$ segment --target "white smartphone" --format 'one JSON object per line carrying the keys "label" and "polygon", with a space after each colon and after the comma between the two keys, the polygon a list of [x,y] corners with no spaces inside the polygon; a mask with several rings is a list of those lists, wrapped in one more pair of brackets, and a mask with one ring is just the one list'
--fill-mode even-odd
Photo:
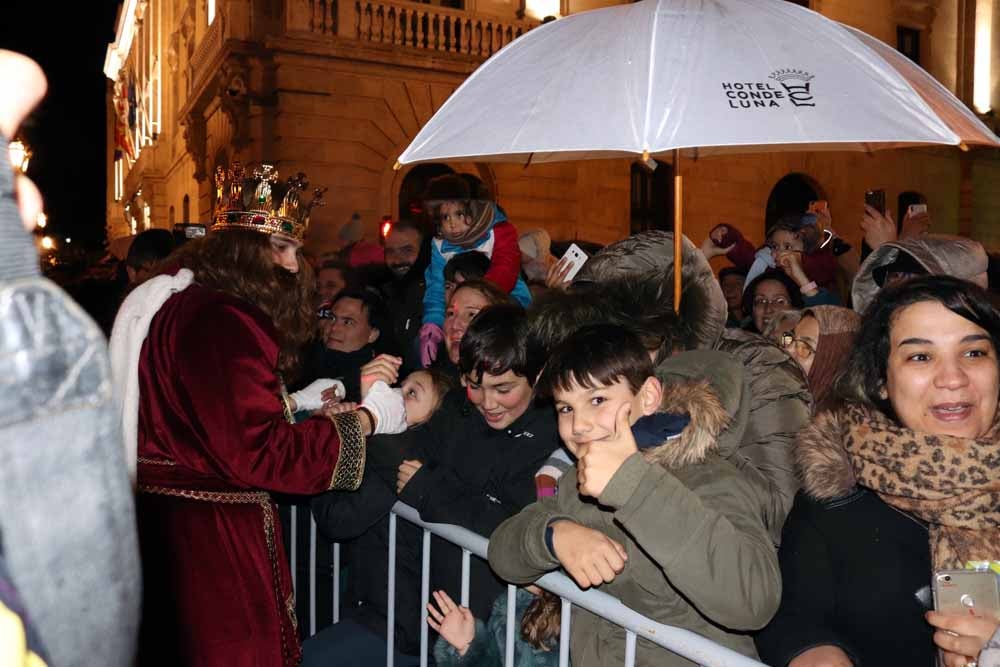
{"label": "white smartphone", "polygon": [[1000,576],[991,571],[957,570],[945,570],[934,573],[932,589],[936,611],[964,614],[991,612],[1000,612]]}
{"label": "white smartphone", "polygon": [[571,281],[583,266],[588,259],[587,254],[579,247],[574,243],[569,246],[560,261],[567,261],[571,263],[571,267],[566,275],[565,282]]}
{"label": "white smartphone", "polygon": [[911,204],[908,208],[908,214],[911,216],[919,214],[923,214],[927,213],[927,204]]}

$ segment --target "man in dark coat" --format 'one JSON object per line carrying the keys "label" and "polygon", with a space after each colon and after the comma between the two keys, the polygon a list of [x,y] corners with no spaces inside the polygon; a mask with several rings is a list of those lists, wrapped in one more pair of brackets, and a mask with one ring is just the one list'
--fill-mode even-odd
{"label": "man in dark coat", "polygon": [[405,219],[394,223],[385,241],[385,264],[392,277],[381,287],[390,320],[389,334],[404,360],[403,373],[420,368],[419,352],[416,341],[422,321],[424,288],[424,271],[429,261],[429,243],[425,243],[424,234],[416,223]]}

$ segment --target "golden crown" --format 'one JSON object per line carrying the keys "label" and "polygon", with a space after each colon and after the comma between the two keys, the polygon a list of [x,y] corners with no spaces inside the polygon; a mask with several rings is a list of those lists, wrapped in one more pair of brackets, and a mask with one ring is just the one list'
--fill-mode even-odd
{"label": "golden crown", "polygon": [[235,228],[249,229],[270,235],[279,234],[302,241],[309,223],[312,207],[324,205],[323,194],[327,188],[314,188],[312,200],[305,204],[300,197],[310,186],[304,173],[300,172],[284,181],[279,180],[276,168],[268,163],[254,168],[245,168],[238,162],[234,162],[228,170],[218,166],[215,173],[216,198],[213,231]]}

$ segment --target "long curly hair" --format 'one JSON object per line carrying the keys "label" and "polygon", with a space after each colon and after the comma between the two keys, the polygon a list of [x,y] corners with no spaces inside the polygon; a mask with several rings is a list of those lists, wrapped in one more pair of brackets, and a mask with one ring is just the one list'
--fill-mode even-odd
{"label": "long curly hair", "polygon": [[561,601],[559,597],[542,589],[525,611],[521,625],[521,638],[538,650],[549,651],[555,646],[560,634],[561,624]]}
{"label": "long curly hair", "polygon": [[301,349],[316,335],[317,321],[313,307],[315,281],[310,264],[299,257],[299,271],[294,274],[276,265],[272,257],[269,236],[252,230],[232,229],[213,233],[203,238],[190,241],[175,252],[166,264],[171,267],[189,268],[193,273],[195,281],[203,286],[233,295],[259,308],[270,318],[278,333],[279,354],[277,371],[290,383],[299,373]]}

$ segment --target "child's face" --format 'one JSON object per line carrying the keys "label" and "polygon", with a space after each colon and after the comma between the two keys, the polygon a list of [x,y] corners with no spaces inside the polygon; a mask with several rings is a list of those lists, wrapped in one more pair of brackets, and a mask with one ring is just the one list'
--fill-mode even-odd
{"label": "child's face", "polygon": [[463,204],[457,201],[446,201],[441,204],[439,208],[439,221],[442,233],[445,238],[451,238],[459,236],[468,230],[471,225],[471,220],[467,213]]}
{"label": "child's face", "polygon": [[469,375],[463,376],[462,383],[466,387],[467,397],[475,406],[492,429],[503,430],[512,424],[527,411],[533,397],[532,388],[525,377],[516,374],[509,370],[499,376],[484,372],[479,381]]}
{"label": "child's face", "polygon": [[800,235],[790,231],[782,230],[774,231],[769,240],[772,248],[776,251],[791,251],[802,252],[804,249],[804,243]]}
{"label": "child's face", "polygon": [[[645,384],[639,393],[634,393],[625,379],[621,378],[610,384],[588,389],[574,382],[568,390],[555,390],[554,397],[560,438],[575,456],[582,446],[592,442],[603,440],[615,434],[615,423],[617,414],[622,405],[627,403],[630,407],[629,424],[633,424],[645,414],[651,414],[657,406],[644,399]],[[656,380],[651,377],[646,383]]]}
{"label": "child's face", "polygon": [[407,426],[411,427],[426,422],[431,416],[435,410],[440,398],[433,384],[430,373],[423,371],[415,371],[407,376],[401,385],[406,413]]}

